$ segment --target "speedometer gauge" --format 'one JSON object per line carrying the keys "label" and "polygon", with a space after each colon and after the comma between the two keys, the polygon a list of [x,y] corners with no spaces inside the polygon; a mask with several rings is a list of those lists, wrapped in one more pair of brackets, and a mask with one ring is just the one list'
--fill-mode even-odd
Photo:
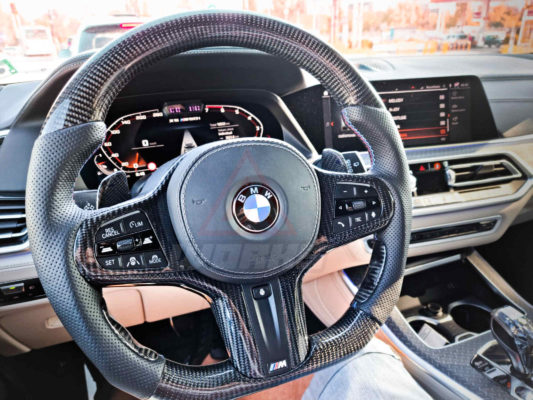
{"label": "speedometer gauge", "polygon": [[94,156],[94,162],[101,174],[107,175],[119,170],[123,171],[131,178],[138,178],[156,170],[159,166],[173,158],[203,144],[219,140],[226,140],[245,137],[261,137],[263,133],[263,125],[261,121],[246,109],[235,105],[213,104],[205,104],[195,101],[166,103],[162,109],[153,109],[134,113],[122,116],[110,125],[100,151]]}

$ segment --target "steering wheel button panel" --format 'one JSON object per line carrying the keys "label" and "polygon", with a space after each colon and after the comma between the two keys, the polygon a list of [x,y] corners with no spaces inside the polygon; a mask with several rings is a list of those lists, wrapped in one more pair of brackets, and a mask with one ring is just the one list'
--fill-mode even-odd
{"label": "steering wheel button panel", "polygon": [[[95,243],[97,260],[101,268],[109,270],[130,270],[150,268],[165,268],[168,264],[167,260],[163,253],[159,242],[146,215],[142,212],[135,212],[119,219],[103,225],[97,232],[95,239]],[[108,257],[118,252],[123,256]]]}
{"label": "steering wheel button panel", "polygon": [[338,233],[346,231],[350,229],[351,227],[351,222],[350,217],[346,216],[345,217],[337,218],[333,220],[333,233]]}
{"label": "steering wheel button panel", "polygon": [[144,214],[140,213],[135,213],[134,215],[124,218],[123,221],[124,232],[128,234],[144,231],[151,228],[147,218]]}
{"label": "steering wheel button panel", "polygon": [[[134,246],[134,242],[133,238],[127,238],[119,240],[116,243],[116,248],[118,252],[124,252],[133,250]],[[104,250],[106,249],[104,246]]]}
{"label": "steering wheel button panel", "polygon": [[96,242],[100,242],[109,241],[118,237],[122,235],[123,233],[122,225],[120,221],[118,221],[107,224],[98,230],[96,234]]}
{"label": "steering wheel button panel", "polygon": [[160,251],[150,251],[152,252],[147,252],[143,254],[144,262],[146,267],[155,268],[161,268],[166,266],[167,262],[162,252]]}
{"label": "steering wheel button panel", "polygon": [[373,187],[369,185],[357,183],[339,182],[336,183],[334,195],[335,207],[334,214],[337,218],[332,221],[333,233],[341,233],[353,228],[361,227],[367,223],[379,220],[382,216],[382,211],[381,202],[377,190]]}
{"label": "steering wheel button panel", "polygon": [[98,258],[98,261],[103,268],[108,269],[120,269],[121,267],[121,258],[118,256],[115,256],[111,257],[102,257]]}

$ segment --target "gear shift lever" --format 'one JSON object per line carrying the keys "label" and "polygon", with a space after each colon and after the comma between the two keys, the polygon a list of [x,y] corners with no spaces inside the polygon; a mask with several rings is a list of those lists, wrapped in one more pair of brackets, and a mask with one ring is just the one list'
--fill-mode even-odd
{"label": "gear shift lever", "polygon": [[502,347],[510,358],[512,364],[511,371],[513,374],[522,379],[530,377],[533,371],[533,322],[516,309],[510,306],[505,306],[500,308],[493,310],[491,316],[491,328],[493,335],[497,341]]}

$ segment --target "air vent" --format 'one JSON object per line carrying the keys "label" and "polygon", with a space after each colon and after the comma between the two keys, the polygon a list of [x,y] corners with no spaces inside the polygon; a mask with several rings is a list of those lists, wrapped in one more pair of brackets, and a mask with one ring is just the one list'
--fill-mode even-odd
{"label": "air vent", "polygon": [[0,197],[0,254],[14,252],[24,250],[28,247],[28,239],[25,212],[25,203],[24,198],[18,198]]}
{"label": "air vent", "polygon": [[450,161],[446,171],[448,183],[449,187],[457,188],[496,184],[510,181],[521,177],[521,172],[507,159],[503,157],[486,159],[466,159]]}

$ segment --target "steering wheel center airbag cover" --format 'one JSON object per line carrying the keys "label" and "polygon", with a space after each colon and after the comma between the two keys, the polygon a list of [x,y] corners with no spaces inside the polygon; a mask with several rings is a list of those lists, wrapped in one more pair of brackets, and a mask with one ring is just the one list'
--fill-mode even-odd
{"label": "steering wheel center airbag cover", "polygon": [[[180,244],[193,267],[210,277],[229,282],[259,281],[278,274],[292,267],[306,256],[317,236],[320,218],[320,192],[316,175],[304,157],[291,146],[281,141],[272,140],[242,139],[202,146],[188,153],[180,163],[171,179],[167,196],[173,225]],[[251,209],[254,201],[262,200],[257,210]],[[259,213],[255,219],[254,212]]]}

